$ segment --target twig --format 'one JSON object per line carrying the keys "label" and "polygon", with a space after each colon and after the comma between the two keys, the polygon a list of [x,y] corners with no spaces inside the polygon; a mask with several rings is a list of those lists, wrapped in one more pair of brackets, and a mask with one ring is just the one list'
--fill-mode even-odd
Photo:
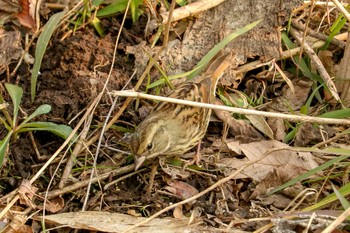
{"label": "twig", "polygon": [[114,91],[110,94],[121,96],[133,97],[142,98],[173,103],[177,104],[181,104],[190,106],[220,110],[246,115],[255,115],[267,117],[279,118],[295,122],[300,122],[298,121],[307,122],[311,122],[323,124],[337,124],[348,125],[350,124],[350,120],[346,119],[337,119],[325,118],[308,116],[285,114],[281,113],[258,111],[256,110],[239,108],[203,103],[184,100],[147,94],[131,91]]}
{"label": "twig", "polygon": [[207,10],[212,8],[224,2],[226,0],[213,0],[207,1],[209,0],[199,0],[201,1],[194,2],[192,3],[179,8],[175,9],[173,13],[173,15],[169,20],[169,12],[164,12],[166,13],[160,14],[163,19],[162,24],[170,23],[173,22],[189,17],[193,16]]}
{"label": "twig", "polygon": [[350,217],[350,207],[348,207],[342,214],[337,217],[338,218],[334,220],[327,228],[322,231],[322,233],[329,233],[334,232],[334,231],[338,225],[339,225],[344,221],[346,220],[349,215]]}
{"label": "twig", "polygon": [[73,184],[65,187],[64,188],[50,191],[47,194],[47,198],[50,199],[54,197],[55,197],[66,194],[66,193],[70,193],[76,190],[87,186],[89,182],[94,183],[98,182],[99,181],[104,180],[112,176],[115,176],[123,174],[130,172],[134,170],[134,166],[133,165],[130,165],[122,167],[109,172],[107,172],[91,179],[87,179]]}
{"label": "twig", "polygon": [[[340,99],[337,89],[333,81],[321,62],[319,58],[309,44],[305,41],[304,40],[303,46],[305,51],[313,62],[330,92],[335,99],[335,100],[339,101]],[[303,42],[302,38],[298,31],[293,28],[292,27],[290,31],[293,36],[298,42],[300,44]]]}
{"label": "twig", "polygon": [[[304,25],[300,23],[295,20],[292,20],[292,26],[298,29],[299,30],[304,31],[306,30],[309,35],[313,37],[317,38],[321,40],[325,41],[329,38],[325,34],[318,32],[315,31],[310,28],[306,28],[305,25]],[[346,44],[346,43],[338,39],[334,38],[329,42],[331,43],[338,46],[343,49],[345,48]]]}

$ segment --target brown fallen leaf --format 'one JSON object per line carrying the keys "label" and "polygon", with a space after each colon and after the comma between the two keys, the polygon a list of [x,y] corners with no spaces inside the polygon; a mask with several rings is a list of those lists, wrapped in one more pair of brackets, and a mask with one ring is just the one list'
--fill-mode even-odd
{"label": "brown fallen leaf", "polygon": [[39,189],[31,185],[30,181],[26,179],[24,179],[18,189],[18,191],[20,198],[20,203],[23,204],[24,204],[32,208],[35,208],[36,206],[32,201],[34,196],[37,194],[35,194],[37,191]]}
{"label": "brown fallen leaf", "polygon": [[[143,217],[137,217],[124,214],[92,211],[87,211],[83,212],[75,212],[50,215],[45,216],[45,222],[54,223],[59,225],[63,225],[81,230],[99,231],[106,232],[121,232],[138,223],[147,219]],[[201,222],[188,225],[188,220],[183,220],[168,218],[161,219],[157,218],[142,226],[128,232],[131,233],[141,232],[146,233],[168,233],[189,231],[200,232],[204,229],[197,225]],[[35,217],[35,219],[41,220],[43,217]]]}
{"label": "brown fallen leaf", "polygon": [[[63,198],[61,197],[57,197],[48,201],[47,202],[45,206],[45,209],[50,212],[52,213],[56,213],[61,210],[62,210],[64,206],[64,202],[65,203]],[[42,206],[38,207],[42,209],[44,207]]]}
{"label": "brown fallen leaf", "polygon": [[33,0],[31,2],[28,0],[19,0],[20,6],[21,4],[22,9],[20,12],[15,15],[20,23],[24,26],[28,28],[34,28],[35,26],[35,22],[33,16],[33,12],[31,15],[30,8],[31,6],[34,7]]}
{"label": "brown fallen leaf", "polygon": [[267,175],[275,169],[280,167],[285,168],[286,172],[294,174],[294,170],[303,171],[307,171],[312,169],[318,166],[317,162],[313,158],[312,154],[308,152],[296,152],[288,150],[288,145],[275,140],[270,141],[262,140],[263,141],[249,143],[245,144],[235,144],[235,146],[242,150],[243,154],[248,158],[244,159],[228,158],[223,158],[217,163],[218,167],[222,167],[227,168],[225,172],[230,173],[234,170],[238,169],[242,166],[248,161],[259,159],[268,149],[277,148],[286,148],[285,150],[277,151],[269,154],[269,155],[253,165],[243,170],[236,178],[250,178],[257,182],[261,182]]}
{"label": "brown fallen leaf", "polygon": [[184,199],[187,199],[197,194],[198,194],[198,190],[192,186],[186,183],[181,181],[174,180],[167,183],[169,185],[164,188],[173,194],[174,194]]}

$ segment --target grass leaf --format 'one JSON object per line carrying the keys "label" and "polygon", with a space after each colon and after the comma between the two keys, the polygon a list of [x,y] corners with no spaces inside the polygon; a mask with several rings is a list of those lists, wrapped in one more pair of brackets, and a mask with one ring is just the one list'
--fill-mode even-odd
{"label": "grass leaf", "polygon": [[51,110],[51,106],[47,104],[46,104],[39,106],[36,110],[21,123],[21,125],[25,124],[32,119],[37,116],[49,113]]}
{"label": "grass leaf", "polygon": [[19,107],[21,102],[21,99],[23,95],[23,91],[21,87],[11,84],[7,83],[6,82],[5,87],[11,98],[13,105],[13,111],[12,128],[16,126],[18,114]]}
{"label": "grass leaf", "polygon": [[37,131],[47,131],[51,132],[60,137],[64,139],[65,139],[69,136],[72,131],[71,127],[64,125],[60,125],[50,122],[30,122],[32,123],[28,123],[21,125],[21,129],[17,132]]}
{"label": "grass leaf", "polygon": [[65,14],[67,12],[63,11],[53,15],[49,20],[44,27],[42,32],[38,39],[35,52],[35,62],[32,70],[31,83],[31,101],[33,102],[35,98],[36,92],[36,88],[37,80],[41,65],[43,57],[50,39],[57,25]]}

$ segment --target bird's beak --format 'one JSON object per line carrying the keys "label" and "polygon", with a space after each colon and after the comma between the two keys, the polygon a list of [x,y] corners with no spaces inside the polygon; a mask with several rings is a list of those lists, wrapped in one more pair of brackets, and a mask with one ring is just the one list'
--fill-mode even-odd
{"label": "bird's beak", "polygon": [[136,157],[135,155],[134,160],[134,170],[137,171],[142,164],[143,164],[146,159],[146,156],[144,156]]}

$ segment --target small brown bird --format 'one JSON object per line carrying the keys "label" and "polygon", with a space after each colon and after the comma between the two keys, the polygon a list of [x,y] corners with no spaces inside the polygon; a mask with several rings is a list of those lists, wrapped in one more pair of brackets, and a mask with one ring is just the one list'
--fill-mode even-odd
{"label": "small brown bird", "polygon": [[[155,159],[159,156],[174,156],[184,154],[198,144],[205,135],[208,126],[211,113],[211,109],[205,108],[195,107],[165,102],[159,102],[150,113],[137,128],[131,138],[131,149],[134,155],[135,171],[143,164],[145,160]],[[186,82],[180,85],[174,90],[169,93],[166,97],[205,103],[212,103],[215,97],[215,92],[218,80],[222,76],[223,70],[229,66],[228,56],[224,55],[215,60],[208,70],[215,64],[217,68],[210,74],[197,83],[193,82]]]}

